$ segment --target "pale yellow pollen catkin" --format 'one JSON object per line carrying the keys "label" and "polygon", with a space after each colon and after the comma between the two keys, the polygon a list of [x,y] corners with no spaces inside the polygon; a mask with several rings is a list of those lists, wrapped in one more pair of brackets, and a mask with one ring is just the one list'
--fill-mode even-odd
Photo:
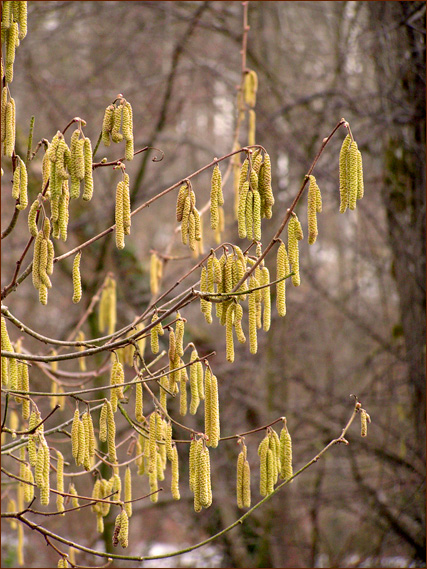
{"label": "pale yellow pollen catkin", "polygon": [[125,481],[124,488],[125,486],[124,497],[125,504],[124,506],[129,519],[132,515],[132,502],[130,502],[132,499],[132,482],[131,471],[128,465],[125,472]]}
{"label": "pale yellow pollen catkin", "polygon": [[289,219],[288,226],[288,256],[292,271],[294,274],[291,278],[294,286],[300,286],[299,261],[298,234],[298,227],[299,221],[295,218],[297,217],[293,216]]}
{"label": "pale yellow pollen catkin", "polygon": [[78,303],[81,299],[82,293],[82,289],[80,271],[80,262],[82,254],[80,250],[76,255],[73,262],[72,276],[73,286],[73,303]]}
{"label": "pale yellow pollen catkin", "polygon": [[280,460],[281,466],[280,477],[283,479],[287,479],[293,475],[292,460],[292,443],[290,435],[287,426],[286,422],[284,422],[284,425],[281,431],[280,436]]}
{"label": "pale yellow pollen catkin", "polygon": [[107,405],[107,421],[108,437],[107,435],[109,461],[113,463],[117,462],[116,448],[115,439],[116,428],[114,418],[114,413],[110,402],[108,400]]}
{"label": "pale yellow pollen catkin", "polygon": [[83,150],[84,154],[84,160],[85,164],[84,171],[84,186],[83,197],[82,195],[84,201],[91,201],[93,194],[93,185],[92,162],[92,148],[90,139],[86,137],[84,140]]}
{"label": "pale yellow pollen catkin", "polygon": [[366,437],[367,435],[367,422],[368,424],[367,414],[365,410],[363,409],[360,410],[361,424],[361,435],[362,437]]}
{"label": "pale yellow pollen catkin", "polygon": [[348,205],[349,209],[353,210],[356,208],[356,204],[358,192],[358,161],[359,163],[358,154],[358,147],[356,142],[352,141],[348,150],[347,165],[348,170],[347,177],[348,182],[349,186],[348,191]]}
{"label": "pale yellow pollen catkin", "polygon": [[[64,458],[61,452],[57,450],[57,469],[56,473],[57,481],[57,488],[56,488],[58,492],[64,492]],[[63,512],[64,510],[64,497],[60,494],[56,494],[56,506],[58,511]]]}
{"label": "pale yellow pollen catkin", "polygon": [[320,192],[315,177],[310,174],[309,179],[308,199],[307,206],[308,228],[308,242],[310,245],[315,243],[318,234],[317,221],[317,215],[318,195]]}
{"label": "pale yellow pollen catkin", "polygon": [[[248,300],[248,310],[249,332],[249,345],[251,354],[257,354],[257,307],[256,292],[250,292]],[[249,284],[249,289],[255,288],[259,284],[255,278],[251,277]]]}
{"label": "pale yellow pollen catkin", "polygon": [[172,496],[174,500],[180,500],[179,483],[179,464],[178,453],[177,448],[175,443],[172,447],[171,468],[171,490]]}
{"label": "pale yellow pollen catkin", "polygon": [[351,142],[351,138],[348,133],[342,144],[339,157],[339,180],[340,202],[340,207],[339,212],[344,213],[348,206],[348,198],[349,190],[347,182],[347,158],[349,147]]}

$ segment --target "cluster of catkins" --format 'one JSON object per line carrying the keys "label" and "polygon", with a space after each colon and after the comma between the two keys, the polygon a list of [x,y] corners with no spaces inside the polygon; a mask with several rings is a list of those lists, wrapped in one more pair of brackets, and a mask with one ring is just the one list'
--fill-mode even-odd
{"label": "cluster of catkins", "polygon": [[38,231],[35,240],[33,255],[33,259],[32,278],[34,287],[39,291],[39,300],[43,305],[47,305],[48,291],[52,286],[49,276],[53,274],[53,269],[54,249],[53,244],[50,238],[50,230],[51,228],[49,219],[46,216],[43,223],[43,228]]}
{"label": "cluster of catkins", "polygon": [[186,180],[181,186],[178,193],[176,208],[176,218],[178,222],[181,222],[181,235],[182,243],[189,246],[192,251],[198,254],[200,250],[200,245],[202,238],[202,232],[200,214],[196,207],[196,197],[190,180]]}
{"label": "cluster of catkins", "polygon": [[356,207],[357,200],[362,198],[364,194],[363,171],[362,158],[361,153],[355,140],[348,133],[342,144],[339,159],[340,200],[340,207],[339,212],[344,213],[347,208],[354,210]]}
{"label": "cluster of catkins", "polygon": [[[2,67],[2,79],[4,78],[6,83],[11,83],[13,80],[13,67],[15,59],[15,50],[20,45],[20,41],[26,37],[27,33],[27,1],[2,1],[2,8],[1,33],[2,54],[3,54],[1,63]],[[5,69],[3,66],[3,57],[4,59]]]}
{"label": "cluster of catkins", "polygon": [[[261,246],[258,244],[256,257],[244,254],[238,246],[233,246],[232,254],[225,248],[221,257],[217,259],[213,251],[202,268],[200,286],[202,295],[200,302],[201,310],[207,322],[212,323],[212,301],[215,301],[216,314],[221,324],[226,327],[226,357],[229,362],[234,362],[234,341],[233,330],[239,343],[246,343],[246,337],[242,327],[243,309],[242,303],[248,298],[248,321],[249,343],[250,353],[257,353],[257,330],[262,328],[265,332],[269,330],[271,321],[271,305],[270,272],[263,262],[257,265],[248,282],[244,281],[239,285],[246,272],[255,264],[256,260],[261,254]],[[281,255],[278,264],[278,278],[282,278],[277,289],[278,294],[277,301],[281,308],[281,314],[285,313],[285,298],[284,277],[289,276],[289,262],[285,266],[282,261],[284,246],[280,249]]]}
{"label": "cluster of catkins", "polygon": [[261,240],[261,218],[271,218],[274,199],[271,183],[271,164],[269,155],[265,151],[264,156],[260,149],[256,149],[253,153],[249,153],[242,165],[239,177],[237,216],[239,237],[259,241]]}
{"label": "cluster of catkins", "polygon": [[110,146],[111,140],[115,143],[119,143],[124,139],[126,143],[125,148],[125,159],[129,161],[133,160],[134,154],[133,118],[132,105],[120,95],[116,100],[117,106],[114,104],[109,105],[105,110],[102,127],[102,140],[105,146]]}

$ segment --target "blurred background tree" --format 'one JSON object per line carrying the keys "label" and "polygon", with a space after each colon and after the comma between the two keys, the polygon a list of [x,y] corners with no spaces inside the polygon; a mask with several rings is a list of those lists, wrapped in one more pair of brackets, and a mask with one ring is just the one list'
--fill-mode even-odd
{"label": "blurred background tree", "polygon": [[[425,552],[425,2],[255,2],[249,2],[249,35],[247,65],[259,74],[256,139],[271,154],[276,204],[271,222],[264,229],[263,242],[272,237],[324,137],[342,116],[349,121],[364,157],[365,197],[354,214],[338,216],[338,156],[341,138],[335,137],[314,171],[323,193],[324,211],[319,218],[319,238],[314,246],[301,245],[301,287],[288,293],[288,315],[283,320],[274,313],[271,333],[261,337],[257,358],[248,357],[245,345],[237,348],[234,366],[226,366],[224,338],[217,323],[207,327],[195,305],[188,308],[192,339],[205,350],[216,349],[215,371],[221,382],[222,420],[230,433],[253,429],[285,413],[293,436],[295,466],[304,464],[324,446],[347,420],[349,393],[356,393],[373,417],[367,440],[349,433],[350,448],[339,446],[236,529],[214,543],[216,558],[185,561],[186,566],[239,567],[299,567],[424,566]],[[129,165],[133,208],[212,159],[230,151],[234,127],[236,87],[240,83],[241,2],[69,2],[29,2],[29,33],[16,55],[20,67],[12,84],[20,119],[17,140],[18,153],[24,154],[30,116],[36,115],[34,139],[51,138],[70,117],[80,116],[88,122],[87,131],[92,141],[97,139],[104,109],[121,92],[134,108],[135,146],[156,145],[166,153],[162,165],[150,163],[150,156],[142,154]],[[85,250],[84,293],[90,299],[110,269],[118,276],[119,326],[127,324],[149,301],[149,250],[184,255],[175,230],[173,199],[158,201],[134,219],[130,244],[119,253],[110,237]],[[133,508],[141,523],[131,523],[130,552],[153,553],[155,545],[192,543],[223,528],[239,516],[235,501],[235,440],[212,462],[215,500],[211,509],[196,516],[192,510],[190,493],[181,492],[189,507],[161,498],[156,506],[143,502]],[[57,263],[48,311],[36,305],[30,282],[24,282],[14,295],[17,312],[45,334],[64,338],[80,317],[78,307],[69,308],[71,263]],[[93,204],[72,216],[68,243],[57,248],[59,255],[113,223],[116,174],[100,168]],[[15,260],[28,238],[23,231],[15,231],[8,239],[1,285],[9,281]],[[227,229],[223,240],[236,241],[232,186],[225,187]],[[26,547],[28,567],[52,563],[53,553],[48,549]],[[166,263],[164,285],[173,284],[191,260]],[[30,194],[37,195],[42,160],[35,159],[30,168]],[[209,174],[197,178],[197,200],[204,204],[209,198]],[[10,196],[2,193],[2,228],[10,221]],[[89,516],[85,533],[90,548],[99,540]],[[256,471],[256,439],[248,441],[250,466]],[[77,538],[83,526],[69,526],[70,538]],[[101,148],[102,157],[115,158],[114,149]],[[9,544],[3,539],[2,558],[7,559]],[[35,374],[34,385],[39,388],[45,379]],[[77,562],[83,565],[89,561],[80,553]],[[39,539],[26,533],[26,540]]]}

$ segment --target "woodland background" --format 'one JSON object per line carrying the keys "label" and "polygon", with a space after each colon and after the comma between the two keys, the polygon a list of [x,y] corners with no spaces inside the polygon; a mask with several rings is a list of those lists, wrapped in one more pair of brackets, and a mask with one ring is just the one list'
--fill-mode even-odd
{"label": "woodland background", "polygon": [[[227,433],[244,432],[286,415],[294,446],[294,469],[303,465],[341,431],[353,409],[350,394],[355,392],[373,419],[365,440],[355,424],[348,434],[349,446],[338,445],[237,528],[195,556],[148,563],[143,566],[280,567],[425,567],[425,2],[255,2],[250,2],[247,64],[259,77],[256,140],[271,154],[276,202],[270,222],[263,221],[263,243],[272,237],[322,142],[342,116],[349,121],[364,159],[365,196],[355,212],[338,215],[338,155],[343,136],[335,135],[313,172],[323,193],[324,212],[319,216],[319,236],[315,246],[301,245],[301,287],[288,287],[288,315],[283,319],[274,311],[270,333],[260,335],[259,354],[250,357],[245,346],[238,346],[234,365],[225,363],[225,331],[215,322],[209,327],[195,304],[184,311],[189,332],[201,352],[216,350],[215,372],[220,381],[221,425]],[[134,207],[232,148],[236,91],[241,71],[242,8],[240,2],[29,2],[29,34],[17,51],[12,91],[18,109],[17,153],[25,155],[30,116],[36,116],[34,140],[49,139],[75,115],[87,120],[86,134],[97,140],[105,107],[121,92],[133,105],[136,148],[152,144],[166,152],[163,162],[150,162],[153,154],[143,153],[128,165]],[[47,307],[40,306],[29,278],[5,302],[20,320],[49,336],[65,338],[110,269],[118,277],[119,327],[131,321],[149,301],[149,250],[187,255],[175,230],[174,197],[170,194],[133,218],[132,233],[123,251],[117,251],[112,234],[82,252],[83,306],[72,305],[71,258],[57,264]],[[239,516],[235,501],[236,441],[232,441],[212,458],[214,503],[208,511],[195,515],[185,475],[181,473],[181,502],[175,503],[165,494],[156,505],[144,500],[134,505],[128,553],[152,554],[167,545],[174,549],[199,541],[233,522]],[[91,204],[73,203],[68,242],[55,242],[57,256],[113,224],[117,173],[102,167],[95,172],[95,194]],[[26,215],[19,216],[18,227],[3,243],[2,286],[10,281],[15,262],[27,241]],[[103,547],[95,530],[95,515],[69,514],[67,536],[91,547]],[[25,528],[26,566],[41,567],[55,562],[53,552]],[[222,240],[238,243],[231,182],[225,188],[227,230]],[[253,498],[257,497],[258,435],[246,438],[253,477]],[[2,194],[2,229],[9,223],[13,206],[6,168]],[[194,263],[192,259],[166,263],[165,288]],[[13,566],[12,533],[6,523],[2,532],[2,566]],[[210,171],[192,181],[200,205],[209,199]],[[40,191],[41,155],[30,164],[30,200]],[[47,385],[47,379],[36,370],[30,375],[33,390]],[[98,157],[118,158],[123,148],[101,148]],[[214,240],[205,221],[205,248]],[[296,210],[305,224],[305,198]],[[91,562],[83,553],[77,555],[79,565]],[[50,530],[57,531],[55,518],[49,521]],[[66,413],[71,414],[75,403],[69,402]],[[266,263],[274,274],[273,257]]]}

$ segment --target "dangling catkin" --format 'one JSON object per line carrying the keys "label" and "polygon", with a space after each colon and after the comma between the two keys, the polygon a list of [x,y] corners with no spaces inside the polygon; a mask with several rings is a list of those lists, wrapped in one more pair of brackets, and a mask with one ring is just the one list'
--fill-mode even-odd
{"label": "dangling catkin", "polygon": [[4,154],[8,157],[12,157],[15,146],[16,127],[15,122],[15,100],[11,97],[9,101],[6,105],[5,112],[5,131]]}
{"label": "dangling catkin", "polygon": [[143,389],[142,382],[141,384],[140,382],[136,384],[135,401],[135,417],[138,422],[140,422],[144,421],[143,408]]}
{"label": "dangling catkin", "polygon": [[129,519],[132,515],[132,502],[131,504],[132,496],[132,486],[131,471],[128,465],[125,472],[125,484],[124,499],[125,503],[124,507]]}
{"label": "dangling catkin", "polygon": [[300,286],[299,261],[298,236],[298,228],[299,222],[296,217],[297,216],[293,216],[289,219],[288,226],[288,254],[290,263],[292,270],[295,274],[291,278],[294,286]]}
{"label": "dangling catkin", "polygon": [[127,509],[124,509],[121,514],[120,526],[120,530],[118,536],[119,541],[122,548],[127,548],[128,546],[128,541],[129,525],[128,516],[126,510]]}
{"label": "dangling catkin", "polygon": [[111,133],[112,141],[115,143],[120,143],[123,139],[123,135],[119,132],[121,127],[123,109],[123,105],[120,105],[114,108],[113,117],[113,124]]}
{"label": "dangling catkin", "polygon": [[76,462],[77,465],[84,465],[85,459],[87,452],[87,446],[88,442],[86,438],[85,428],[82,419],[79,419],[78,426],[78,454]]}
{"label": "dangling catkin", "polygon": [[361,435],[362,437],[366,437],[367,435],[367,431],[368,417],[369,417],[366,411],[362,408],[360,411],[361,423]]}
{"label": "dangling catkin", "polygon": [[342,144],[339,157],[339,180],[340,188],[339,186],[340,196],[340,205],[339,212],[344,213],[348,206],[348,191],[349,189],[347,185],[347,156],[349,148],[351,142],[351,138],[348,133]]}
{"label": "dangling catkin", "polygon": [[268,436],[265,436],[261,442],[258,449],[258,453],[260,458],[260,492],[261,496],[266,496],[268,493],[268,474],[267,457],[269,441],[268,440]]}
{"label": "dangling catkin", "polygon": [[237,463],[236,486],[237,505],[239,508],[243,508],[243,474],[244,464],[246,457],[246,448],[244,445],[241,451],[238,456]]}
{"label": "dangling catkin", "polygon": [[73,458],[77,461],[79,454],[79,421],[80,423],[79,415],[79,411],[76,407],[74,414],[71,431],[72,450],[72,454]]}
{"label": "dangling catkin", "polygon": [[194,415],[197,411],[200,401],[198,390],[197,364],[198,363],[193,363],[198,357],[197,349],[193,349],[190,358],[190,392],[191,396],[190,405],[190,414]]}
{"label": "dangling catkin", "polygon": [[84,186],[83,197],[82,195],[84,201],[90,201],[92,197],[93,193],[93,185],[92,162],[92,148],[90,139],[86,137],[84,140],[83,153],[84,151],[84,165],[85,163],[84,172]]}
{"label": "dangling catkin", "polygon": [[80,300],[82,295],[82,291],[80,271],[80,262],[82,254],[81,251],[78,251],[74,259],[73,264],[72,274],[73,288],[73,303],[78,303]]}
{"label": "dangling catkin", "polygon": [[292,460],[292,443],[290,435],[288,431],[286,421],[284,421],[284,425],[281,431],[280,436],[280,462],[281,466],[280,477],[283,479],[287,479],[293,475]]}
{"label": "dangling catkin", "polygon": [[255,107],[256,101],[256,97],[258,85],[258,78],[256,72],[253,70],[249,70],[245,72],[244,78],[243,91],[244,100],[245,104],[252,108]]}
{"label": "dangling catkin", "polygon": [[114,418],[114,413],[110,402],[108,400],[107,405],[107,421],[108,435],[107,439],[108,445],[108,451],[109,461],[113,463],[117,462],[116,448],[115,441],[115,434],[116,430]]}
{"label": "dangling catkin", "polygon": [[[248,310],[249,332],[249,345],[251,354],[257,354],[257,307],[256,292],[250,292],[248,300]],[[255,278],[251,277],[249,285],[249,289],[255,288],[259,284]]]}
{"label": "dangling catkin", "polygon": [[244,239],[247,235],[246,205],[247,198],[250,193],[249,186],[249,181],[245,181],[242,186],[240,193],[239,191],[238,214],[238,232],[239,238]]}
{"label": "dangling catkin", "polygon": [[[57,470],[56,474],[57,478],[57,492],[64,492],[64,479],[63,474],[64,462],[64,458],[61,452],[57,450]],[[64,497],[60,494],[56,494],[56,506],[58,511],[63,512],[64,510]]]}
{"label": "dangling catkin", "polygon": [[233,333],[233,329],[235,309],[235,304],[231,303],[228,308],[226,312],[226,357],[227,361],[232,362],[234,361],[234,348]]}
{"label": "dangling catkin", "polygon": [[220,196],[222,195],[222,191],[221,187],[222,183],[221,178],[221,173],[218,164],[216,164],[213,170],[211,181],[210,207],[211,221],[211,228],[216,231],[219,221],[218,206],[223,204],[218,203],[221,201]]}
{"label": "dangling catkin", "polygon": [[358,192],[358,149],[357,144],[354,140],[350,145],[348,152],[348,159],[347,166],[348,170],[347,179],[349,184],[348,193],[348,205],[349,209],[353,210],[356,208],[356,204]]}
{"label": "dangling catkin", "polygon": [[358,177],[357,194],[357,198],[358,200],[363,198],[364,194],[363,170],[362,156],[360,150],[358,150],[357,154],[358,160],[357,165]]}
{"label": "dangling catkin", "polygon": [[216,376],[212,375],[211,379],[210,394],[211,401],[210,410],[210,432],[208,433],[209,439],[207,442],[207,445],[215,449],[218,445],[220,437],[220,428],[219,407],[219,403],[218,384]]}
{"label": "dangling catkin", "polygon": [[171,468],[171,490],[172,496],[174,500],[180,500],[179,483],[179,464],[178,453],[177,448],[175,443],[172,447]]}
{"label": "dangling catkin", "polygon": [[104,402],[103,406],[102,406],[100,414],[99,427],[99,438],[101,442],[106,442],[107,438],[107,419],[108,407],[107,402]]}
{"label": "dangling catkin", "polygon": [[110,138],[110,134],[112,130],[113,126],[114,110],[114,105],[109,105],[106,109],[104,114],[102,126],[102,141],[107,148],[111,143]]}

